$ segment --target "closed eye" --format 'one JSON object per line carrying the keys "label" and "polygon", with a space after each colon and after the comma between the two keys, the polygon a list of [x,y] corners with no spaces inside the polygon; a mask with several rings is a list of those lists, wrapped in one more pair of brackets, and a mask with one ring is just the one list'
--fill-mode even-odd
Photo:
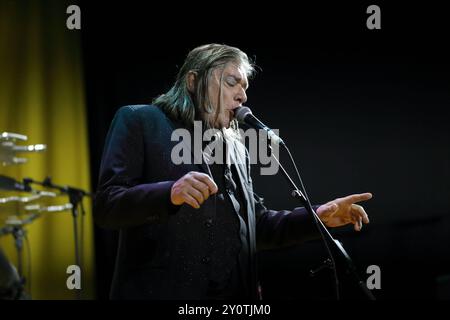
{"label": "closed eye", "polygon": [[231,86],[235,86],[238,82],[238,81],[235,77],[231,76],[227,77],[226,80],[227,84]]}
{"label": "closed eye", "polygon": [[[241,83],[242,79],[232,75],[227,77],[226,78],[226,82],[229,86],[234,87],[236,84]],[[245,81],[243,81],[242,84],[242,86],[245,92],[248,88],[248,83]]]}

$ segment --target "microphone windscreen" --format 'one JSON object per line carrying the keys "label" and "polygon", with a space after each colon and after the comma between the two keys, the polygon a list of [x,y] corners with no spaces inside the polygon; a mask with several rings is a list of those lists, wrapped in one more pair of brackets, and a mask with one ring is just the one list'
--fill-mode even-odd
{"label": "microphone windscreen", "polygon": [[252,113],[251,109],[245,106],[242,106],[235,109],[235,117],[238,121],[240,123],[245,123],[244,120],[247,115]]}

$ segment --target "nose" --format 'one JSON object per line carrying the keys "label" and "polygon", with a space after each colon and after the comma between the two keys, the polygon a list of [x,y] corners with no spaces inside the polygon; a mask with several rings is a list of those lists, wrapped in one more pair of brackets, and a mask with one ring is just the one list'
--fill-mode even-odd
{"label": "nose", "polygon": [[242,88],[241,88],[239,93],[236,95],[235,100],[239,102],[240,105],[244,104],[247,100],[247,96],[245,90]]}

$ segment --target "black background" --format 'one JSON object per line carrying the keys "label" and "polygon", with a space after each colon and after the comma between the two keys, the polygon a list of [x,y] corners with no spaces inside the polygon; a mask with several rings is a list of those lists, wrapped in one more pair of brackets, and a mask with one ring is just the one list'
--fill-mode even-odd
{"label": "black background", "polygon": [[[381,9],[381,30],[367,30],[366,25],[368,3],[348,5],[319,3],[315,5],[226,2],[182,5],[174,2],[152,4],[128,1],[119,3],[81,1],[83,54],[87,95],[92,176],[95,190],[103,143],[114,113],[121,105],[146,103],[169,88],[189,49],[205,43],[223,43],[239,47],[255,60],[259,70],[248,91],[248,107],[271,127],[280,129],[280,134],[288,144],[298,164],[312,202],[319,204],[347,194],[370,191],[375,197],[364,205],[372,223],[356,234],[351,227],[333,230],[333,234],[342,241],[365,280],[367,265],[378,265],[381,269],[381,290],[373,291],[378,299],[421,298],[449,298],[450,256],[449,192],[450,188],[448,109],[450,105],[449,51],[446,46],[449,37],[444,8],[432,4],[422,5],[403,4],[396,6],[377,3]],[[330,273],[324,272],[315,278],[308,278],[308,270],[326,258],[320,241],[292,248],[260,254],[260,270],[264,296],[268,298],[305,298],[328,299],[333,295]],[[96,228],[97,295],[101,300],[107,297],[114,260],[116,233]],[[253,178],[256,191],[264,197],[268,206],[274,209],[287,209],[298,205],[289,195],[291,190],[281,176],[260,176],[256,167]],[[346,283],[345,297],[356,298],[358,293]]]}

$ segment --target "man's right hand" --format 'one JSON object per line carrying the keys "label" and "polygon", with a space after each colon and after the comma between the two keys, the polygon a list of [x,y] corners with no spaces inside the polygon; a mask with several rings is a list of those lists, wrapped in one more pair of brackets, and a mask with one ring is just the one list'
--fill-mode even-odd
{"label": "man's right hand", "polygon": [[182,177],[173,184],[171,191],[171,200],[172,204],[176,205],[180,205],[184,203],[188,204],[194,208],[198,209],[203,202],[207,200],[210,195],[215,193],[218,191],[218,187],[208,174],[192,171]]}

